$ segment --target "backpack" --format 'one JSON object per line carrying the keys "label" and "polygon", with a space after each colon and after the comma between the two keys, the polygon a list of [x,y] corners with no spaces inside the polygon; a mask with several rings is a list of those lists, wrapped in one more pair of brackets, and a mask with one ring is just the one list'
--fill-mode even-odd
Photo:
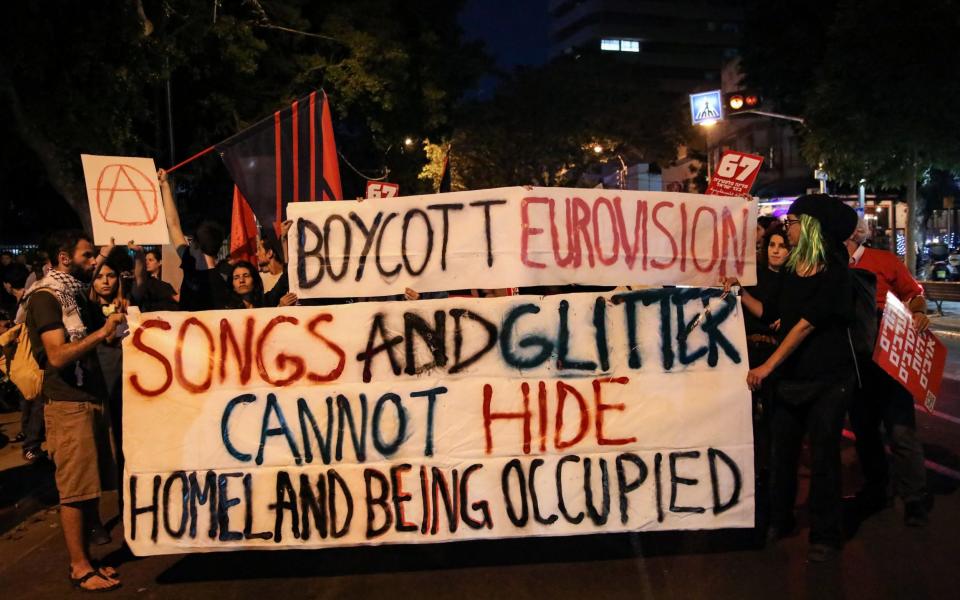
{"label": "backpack", "polygon": [[43,384],[44,372],[40,367],[33,352],[28,329],[25,323],[19,323],[0,336],[0,347],[6,357],[6,369],[8,377],[26,400],[33,400],[40,396]]}
{"label": "backpack", "polygon": [[877,278],[875,274],[864,269],[856,268],[850,268],[853,292],[853,303],[854,307],[853,320],[848,328],[848,338],[853,356],[859,384],[862,388],[862,381],[858,357],[872,360],[878,329],[876,294],[877,284]]}

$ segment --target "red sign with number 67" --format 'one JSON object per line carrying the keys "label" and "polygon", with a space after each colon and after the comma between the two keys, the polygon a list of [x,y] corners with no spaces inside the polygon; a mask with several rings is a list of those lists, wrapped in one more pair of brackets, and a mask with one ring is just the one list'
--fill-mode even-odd
{"label": "red sign with number 67", "polygon": [[728,150],[723,154],[713,174],[709,186],[705,194],[727,196],[748,197],[751,188],[758,174],[764,157]]}

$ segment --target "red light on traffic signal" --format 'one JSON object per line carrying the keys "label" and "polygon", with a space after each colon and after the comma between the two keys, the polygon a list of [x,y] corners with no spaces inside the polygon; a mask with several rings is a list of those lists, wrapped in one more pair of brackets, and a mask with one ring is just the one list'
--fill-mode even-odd
{"label": "red light on traffic signal", "polygon": [[747,95],[744,99],[744,103],[749,107],[756,107],[760,102],[760,98],[756,95]]}

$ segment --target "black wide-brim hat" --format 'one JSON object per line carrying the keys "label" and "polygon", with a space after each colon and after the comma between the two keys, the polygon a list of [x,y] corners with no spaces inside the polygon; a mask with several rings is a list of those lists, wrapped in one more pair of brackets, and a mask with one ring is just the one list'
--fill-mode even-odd
{"label": "black wide-brim hat", "polygon": [[809,194],[798,197],[790,206],[788,213],[798,216],[804,214],[813,217],[820,223],[823,234],[830,241],[836,243],[842,243],[851,237],[857,226],[858,216],[855,210],[843,202],[826,194]]}

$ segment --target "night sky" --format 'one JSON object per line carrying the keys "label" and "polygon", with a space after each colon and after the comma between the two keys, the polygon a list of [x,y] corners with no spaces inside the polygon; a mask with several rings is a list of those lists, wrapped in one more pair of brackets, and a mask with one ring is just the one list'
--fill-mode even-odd
{"label": "night sky", "polygon": [[495,58],[497,66],[504,70],[513,70],[516,66],[537,65],[546,63],[548,55],[547,13],[548,0],[469,0],[461,14],[460,21],[468,39],[480,39],[486,44],[488,52]]}

